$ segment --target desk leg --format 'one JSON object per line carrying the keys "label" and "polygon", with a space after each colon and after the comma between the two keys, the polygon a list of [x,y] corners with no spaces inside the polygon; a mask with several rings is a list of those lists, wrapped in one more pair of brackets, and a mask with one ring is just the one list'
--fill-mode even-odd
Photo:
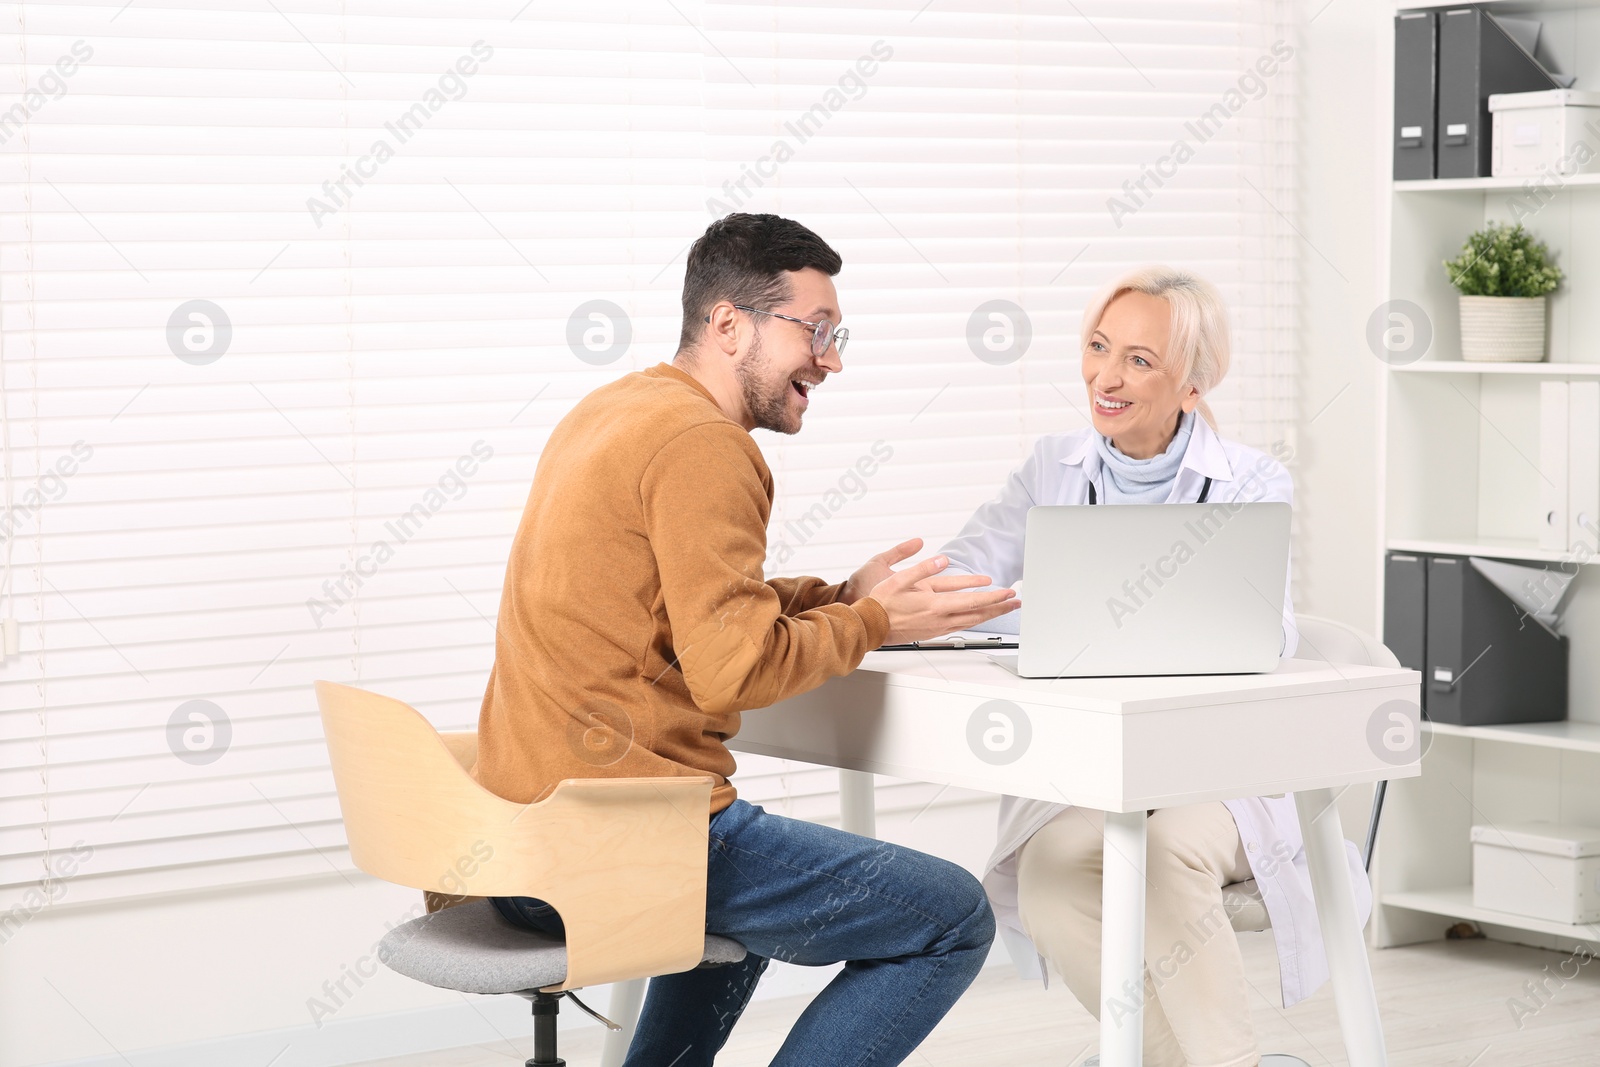
{"label": "desk leg", "polygon": [[873,773],[839,769],[841,808],[841,829],[865,837],[875,838],[875,782]]}
{"label": "desk leg", "polygon": [[1325,946],[1346,1055],[1352,1067],[1387,1067],[1386,1052],[1370,965],[1350,883],[1342,829],[1333,792],[1327,788],[1296,792],[1296,804],[1307,855],[1317,914]]}
{"label": "desk leg", "polygon": [[1141,810],[1128,813],[1106,813],[1104,830],[1100,1030],[1100,1054],[1103,1067],[1140,1067],[1142,1056],[1142,1028],[1146,870],[1147,812]]}
{"label": "desk leg", "polygon": [[605,1036],[601,1061],[602,1067],[622,1067],[635,1031],[647,985],[648,979],[641,978],[613,983],[606,1015],[621,1027],[621,1031],[608,1031]]}

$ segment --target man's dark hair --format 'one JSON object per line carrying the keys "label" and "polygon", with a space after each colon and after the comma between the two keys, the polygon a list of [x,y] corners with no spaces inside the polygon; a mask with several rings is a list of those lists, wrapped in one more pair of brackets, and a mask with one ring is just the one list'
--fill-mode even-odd
{"label": "man's dark hair", "polygon": [[683,317],[679,348],[689,348],[699,336],[709,309],[721,300],[765,310],[788,302],[792,293],[786,273],[808,268],[816,268],[833,277],[842,268],[841,256],[813,231],[798,222],[770,214],[733,213],[713,222],[690,249],[682,297]]}

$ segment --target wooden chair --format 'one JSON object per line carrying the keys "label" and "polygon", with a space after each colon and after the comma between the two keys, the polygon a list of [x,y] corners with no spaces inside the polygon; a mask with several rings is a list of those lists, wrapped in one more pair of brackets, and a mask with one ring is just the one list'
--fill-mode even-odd
{"label": "wooden chair", "polygon": [[[746,953],[737,942],[704,933],[711,777],[578,779],[562,781],[545,800],[518,804],[487,791],[468,772],[476,760],[476,732],[439,734],[418,711],[397,700],[336,683],[318,680],[316,689],[352,860],[374,877],[425,891],[428,914],[392,929],[380,942],[380,958],[393,970],[435,986],[473,993],[514,993],[532,1001],[536,1048],[526,1067],[555,1066],[558,999],[577,988],[741,961]],[[486,899],[490,896],[532,896],[553,905],[565,925],[565,941],[512,926]],[[615,1031],[620,1029],[573,996],[574,1002]]]}

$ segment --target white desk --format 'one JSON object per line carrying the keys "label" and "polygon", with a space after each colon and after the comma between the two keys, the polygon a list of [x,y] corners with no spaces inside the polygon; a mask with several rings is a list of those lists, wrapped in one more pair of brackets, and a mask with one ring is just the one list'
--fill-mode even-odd
{"label": "white desk", "polygon": [[[1349,880],[1334,789],[1351,784],[1417,776],[1421,764],[1387,762],[1369,739],[1369,721],[1389,700],[1415,704],[1420,680],[1417,671],[1290,660],[1268,675],[1026,681],[977,652],[873,652],[857,671],[771,708],[746,713],[732,749],[841,768],[844,829],[873,836],[872,773],[1092,807],[1107,812],[1103,896],[1102,997],[1110,996],[1143,978],[1145,811],[1151,808],[1295,791],[1347,1055],[1353,1067],[1385,1067],[1386,1057],[1374,990]],[[1101,1049],[1103,1067],[1139,1067],[1142,1048],[1142,1018],[1126,1016],[1119,1027],[1102,1004]],[[1003,751],[983,748],[982,730],[994,726],[987,713],[1013,708],[1027,721],[1025,746],[1019,720],[1007,752],[1004,731],[990,737]],[[978,713],[978,748],[969,745],[975,714],[989,701],[1010,702]]]}

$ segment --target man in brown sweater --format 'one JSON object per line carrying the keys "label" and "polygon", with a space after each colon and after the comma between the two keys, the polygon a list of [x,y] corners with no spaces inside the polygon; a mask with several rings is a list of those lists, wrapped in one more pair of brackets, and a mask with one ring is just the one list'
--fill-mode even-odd
{"label": "man in brown sweater", "polygon": [[[813,824],[777,817],[736,798],[726,740],[738,731],[741,710],[770,706],[854,669],[866,652],[885,642],[922,639],[976,625],[1019,606],[1011,589],[990,590],[987,576],[940,576],[942,557],[893,571],[922,546],[915,538],[875,556],[844,582],[762,576],[773,479],[749,431],[798,432],[813,388],[842,367],[843,329],[833,277],[842,266],[838,254],[805,226],[776,216],[733,214],[711,225],[690,251],[683,296],[683,328],[675,360],[620,379],[589,394],[557,425],[545,447],[511,552],[500,610],[496,657],[480,714],[478,780],[495,793],[518,802],[538,801],[566,777],[712,775],[707,930],[740,940],[750,952],[744,964],[653,979],[627,1064],[711,1064],[770,957],[814,965],[846,961],[845,969],[802,1015],[774,1064],[890,1064],[902,1062],[977,974],[993,935],[993,919],[977,881],[951,863]],[[494,898],[511,922],[559,932],[559,916],[532,898]]]}

